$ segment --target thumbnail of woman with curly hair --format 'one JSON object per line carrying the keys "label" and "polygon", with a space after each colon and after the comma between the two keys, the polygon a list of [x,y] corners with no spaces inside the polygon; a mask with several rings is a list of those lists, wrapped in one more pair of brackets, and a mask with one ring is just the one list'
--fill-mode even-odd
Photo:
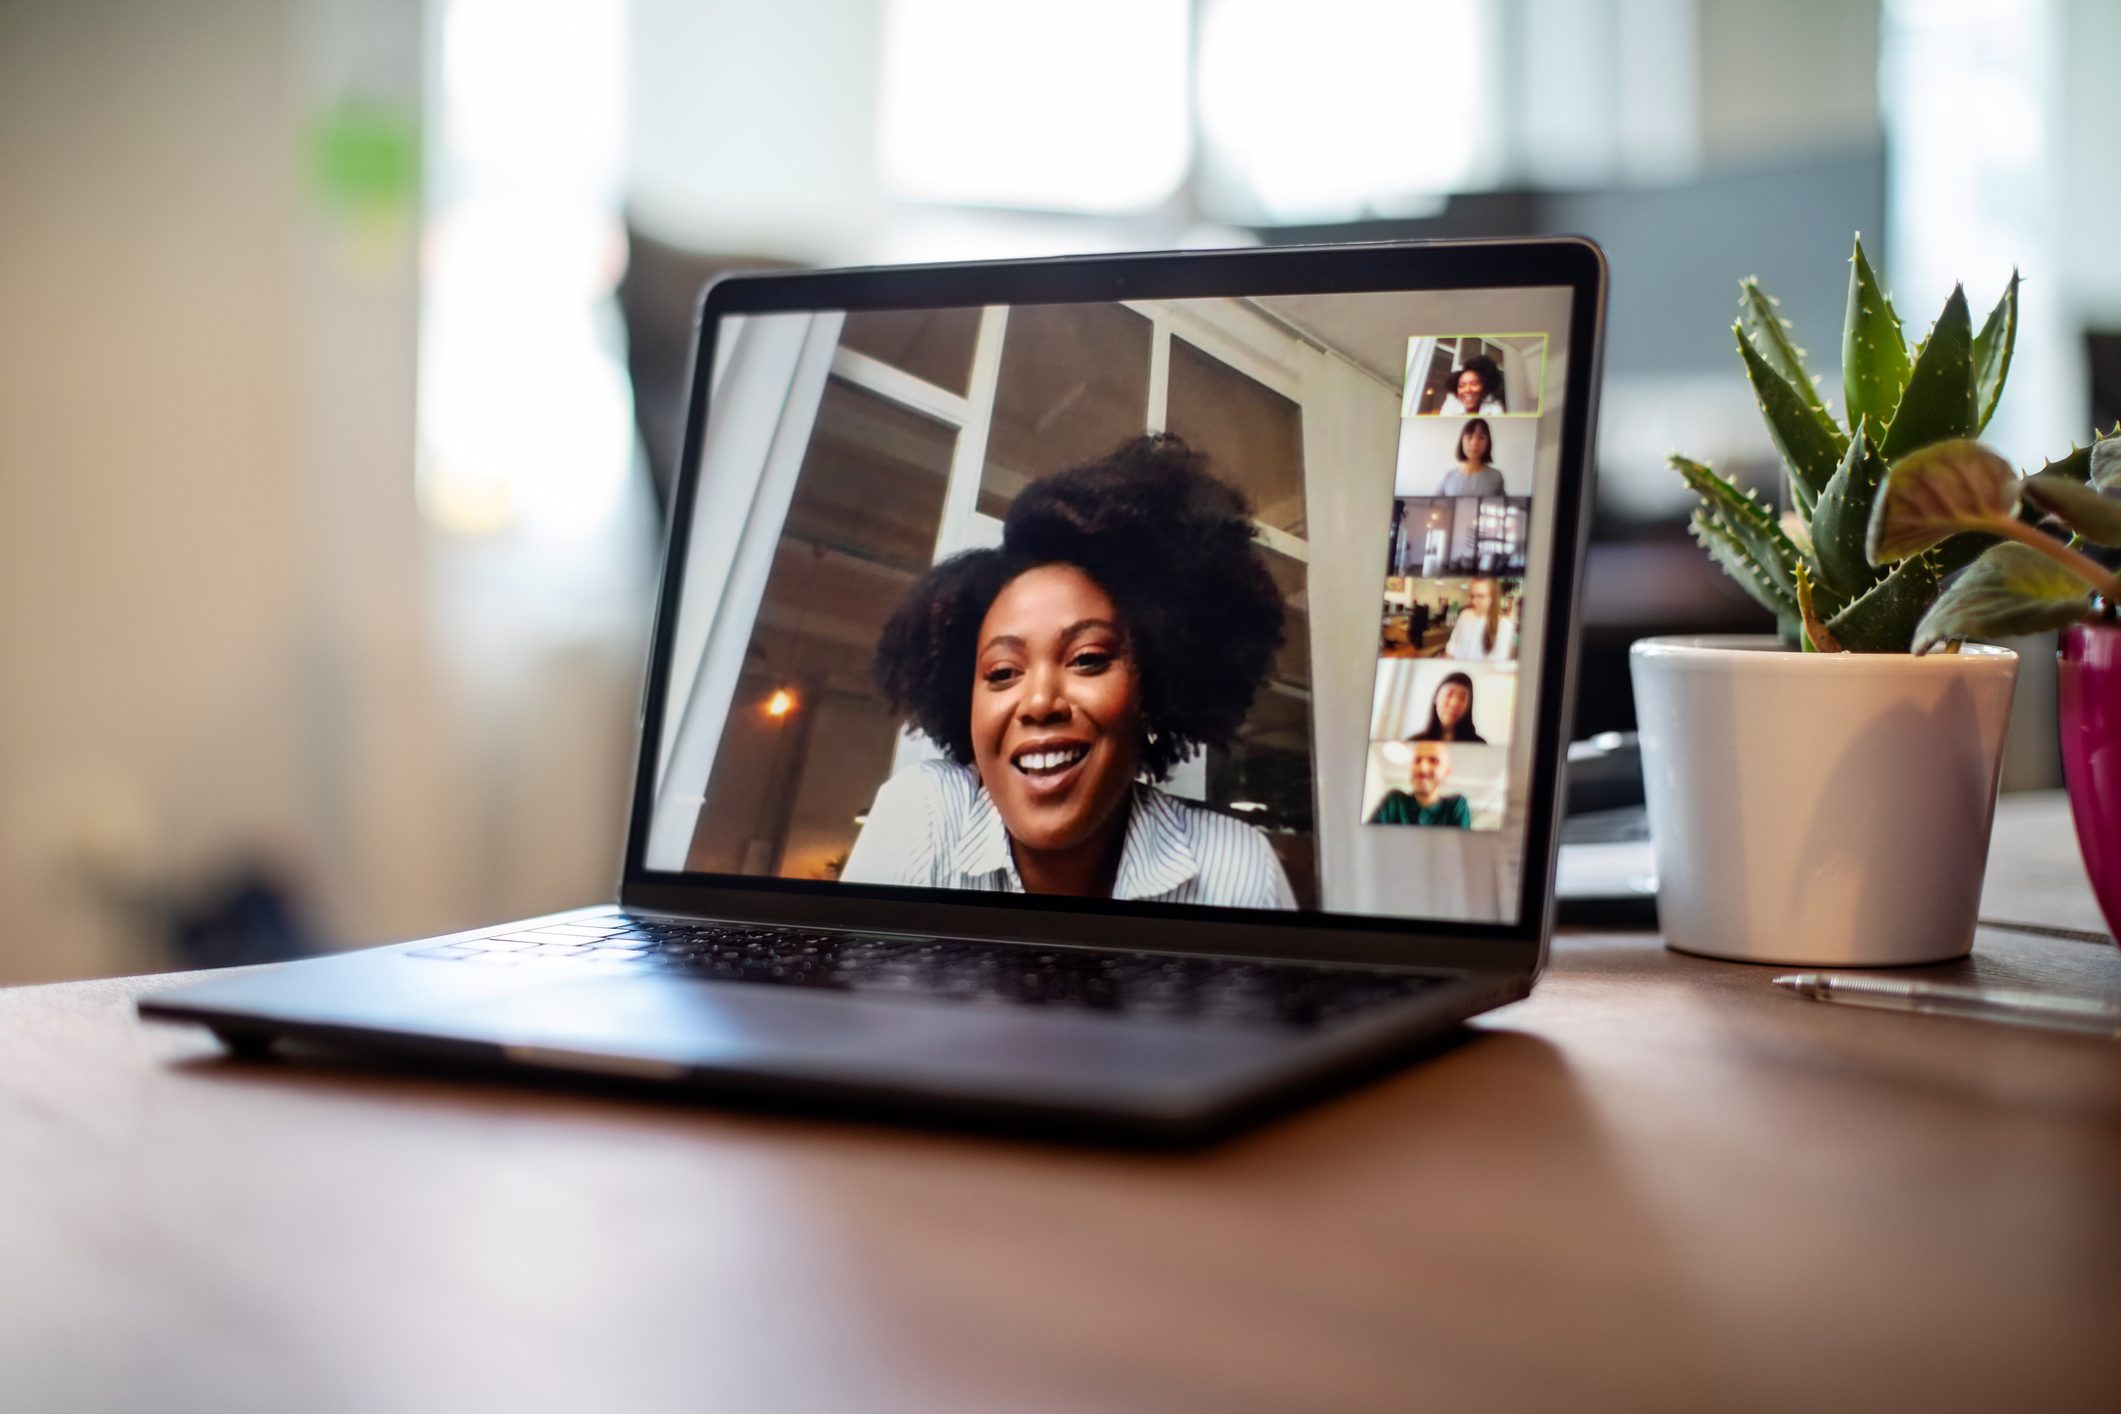
{"label": "thumbnail of woman with curly hair", "polygon": [[1508,412],[1502,369],[1486,355],[1476,355],[1467,359],[1453,372],[1444,403],[1440,411],[1473,415],[1485,413],[1503,414]]}
{"label": "thumbnail of woman with curly hair", "polygon": [[1250,825],[1155,788],[1182,759],[1232,742],[1284,639],[1283,599],[1256,547],[1244,497],[1208,472],[1203,457],[1172,436],[1137,438],[1099,460],[1034,481],[1010,506],[1000,548],[969,551],[940,562],[922,578],[884,626],[874,668],[885,698],[946,755],[905,768],[884,784],[840,876],[841,881],[1259,908],[1294,908],[1294,894],[1266,836]]}

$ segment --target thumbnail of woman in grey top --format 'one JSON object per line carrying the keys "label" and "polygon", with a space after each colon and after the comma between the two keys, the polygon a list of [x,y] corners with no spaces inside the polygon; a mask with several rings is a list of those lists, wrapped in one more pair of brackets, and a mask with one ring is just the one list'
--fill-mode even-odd
{"label": "thumbnail of woman in grey top", "polygon": [[1499,496],[1505,493],[1503,473],[1491,463],[1492,434],[1487,420],[1478,417],[1467,420],[1460,433],[1456,453],[1456,466],[1444,476],[1437,494],[1445,497],[1468,496]]}

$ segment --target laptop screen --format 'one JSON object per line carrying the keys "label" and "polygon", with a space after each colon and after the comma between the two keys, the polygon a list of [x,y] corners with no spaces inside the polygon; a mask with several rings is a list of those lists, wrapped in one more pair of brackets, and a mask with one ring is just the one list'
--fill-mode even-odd
{"label": "laptop screen", "polygon": [[708,405],[656,735],[644,867],[672,874],[955,895],[1072,895],[1145,908],[1217,908],[1504,925],[1519,923],[1538,708],[1548,637],[1572,291],[1560,286],[722,315],[714,334]]}

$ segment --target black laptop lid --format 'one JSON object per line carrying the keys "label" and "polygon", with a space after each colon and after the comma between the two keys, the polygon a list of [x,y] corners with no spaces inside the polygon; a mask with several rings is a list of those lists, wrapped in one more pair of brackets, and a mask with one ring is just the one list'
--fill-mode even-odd
{"label": "black laptop lid", "polygon": [[1604,286],[1597,248],[1574,239],[1174,254],[728,277],[706,292],[651,663],[622,898],[630,905],[827,926],[1408,964],[1536,963],[1547,923]]}

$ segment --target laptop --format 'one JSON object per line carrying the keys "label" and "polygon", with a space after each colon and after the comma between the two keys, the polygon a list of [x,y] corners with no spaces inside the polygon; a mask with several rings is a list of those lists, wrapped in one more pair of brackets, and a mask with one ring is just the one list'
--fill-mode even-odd
{"label": "laptop", "polygon": [[198,981],[141,1000],[143,1017],[207,1026],[238,1054],[324,1050],[534,1076],[630,1081],[705,1098],[1171,1141],[1202,1140],[1436,1046],[1471,1017],[1529,994],[1551,937],[1573,618],[1585,539],[1607,269],[1591,241],[1560,238],[1194,252],[730,276],[703,292],[616,898],[569,912]]}

